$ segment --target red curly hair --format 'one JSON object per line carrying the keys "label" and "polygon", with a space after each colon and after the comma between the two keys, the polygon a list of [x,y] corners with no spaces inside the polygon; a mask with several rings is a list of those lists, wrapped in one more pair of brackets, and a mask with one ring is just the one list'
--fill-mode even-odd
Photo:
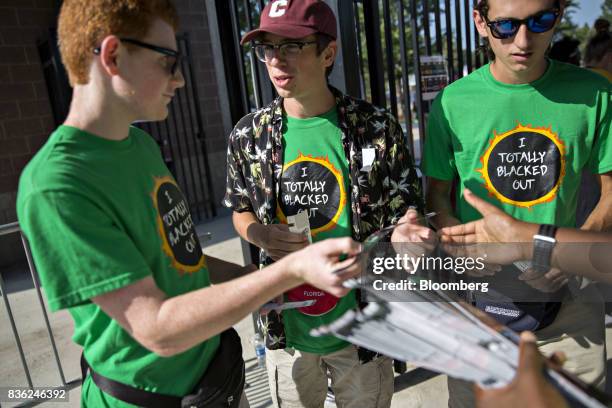
{"label": "red curly hair", "polygon": [[80,84],[86,84],[89,80],[89,70],[93,55],[93,49],[99,46],[102,40],[108,35],[127,36],[135,38],[141,38],[145,36],[155,18],[160,18],[177,30],[178,24],[177,12],[171,0],[65,0],[61,8],[58,24],[58,41],[62,60],[67,70],[71,85]]}

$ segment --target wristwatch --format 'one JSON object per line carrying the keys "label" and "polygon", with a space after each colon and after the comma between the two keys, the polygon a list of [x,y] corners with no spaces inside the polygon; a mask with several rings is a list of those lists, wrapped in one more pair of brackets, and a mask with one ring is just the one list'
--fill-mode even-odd
{"label": "wristwatch", "polygon": [[542,224],[539,228],[538,234],[534,235],[533,238],[534,247],[533,252],[532,265],[534,270],[539,273],[546,273],[550,268],[551,255],[556,242],[555,235],[557,230],[556,226],[546,224]]}

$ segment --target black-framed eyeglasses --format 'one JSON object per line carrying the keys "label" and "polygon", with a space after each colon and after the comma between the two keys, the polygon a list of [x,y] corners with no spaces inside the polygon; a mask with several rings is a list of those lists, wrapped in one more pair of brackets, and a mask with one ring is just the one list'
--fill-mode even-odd
{"label": "black-framed eyeglasses", "polygon": [[539,34],[551,30],[554,26],[560,13],[559,8],[543,11],[524,19],[507,18],[490,21],[486,15],[483,16],[487,25],[490,29],[493,36],[498,39],[507,39],[515,36],[522,24],[525,24],[527,28],[530,32]]}
{"label": "black-framed eyeglasses", "polygon": [[[182,58],[182,54],[178,51],[171,49],[155,45],[138,40],[130,38],[118,38],[123,42],[131,44],[157,52],[164,55],[168,58],[167,65],[168,73],[173,76],[175,75],[180,66]],[[99,55],[101,51],[100,47],[96,47],[93,51],[95,55]]]}
{"label": "black-framed eyeglasses", "polygon": [[277,48],[281,57],[286,60],[294,60],[301,52],[304,47],[309,45],[316,44],[318,41],[309,41],[305,42],[293,41],[276,44],[256,43],[253,48],[258,59],[263,62],[267,62],[274,58]]}

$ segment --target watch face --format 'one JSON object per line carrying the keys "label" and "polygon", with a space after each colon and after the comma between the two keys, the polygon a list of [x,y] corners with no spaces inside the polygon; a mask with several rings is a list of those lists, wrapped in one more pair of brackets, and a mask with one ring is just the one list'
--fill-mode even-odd
{"label": "watch face", "polygon": [[541,243],[542,245],[546,244],[550,244],[554,245],[556,242],[555,238],[552,237],[552,236],[537,234],[538,235],[534,235],[534,243],[537,242]]}

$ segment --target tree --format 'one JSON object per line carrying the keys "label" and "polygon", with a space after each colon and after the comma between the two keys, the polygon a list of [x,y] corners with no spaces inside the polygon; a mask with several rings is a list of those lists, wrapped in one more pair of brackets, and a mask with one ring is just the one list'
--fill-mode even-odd
{"label": "tree", "polygon": [[603,4],[601,6],[601,13],[602,13],[601,17],[607,19],[607,20],[612,22],[612,0],[604,0]]}
{"label": "tree", "polygon": [[566,36],[574,37],[573,33],[574,34],[578,27],[574,22],[572,18],[574,13],[579,9],[576,0],[567,0],[562,20],[557,31],[559,38],[565,35]]}
{"label": "tree", "polygon": [[[563,18],[555,36],[555,41],[557,41],[564,36],[571,37],[581,42],[580,50],[581,54],[584,55],[584,48],[589,38],[593,35],[593,28],[586,23],[581,27],[574,23],[572,17],[579,7],[578,5],[579,1],[575,0],[567,0]],[[606,6],[609,14],[612,10],[612,0],[604,0],[602,7],[602,14],[606,8]]]}

